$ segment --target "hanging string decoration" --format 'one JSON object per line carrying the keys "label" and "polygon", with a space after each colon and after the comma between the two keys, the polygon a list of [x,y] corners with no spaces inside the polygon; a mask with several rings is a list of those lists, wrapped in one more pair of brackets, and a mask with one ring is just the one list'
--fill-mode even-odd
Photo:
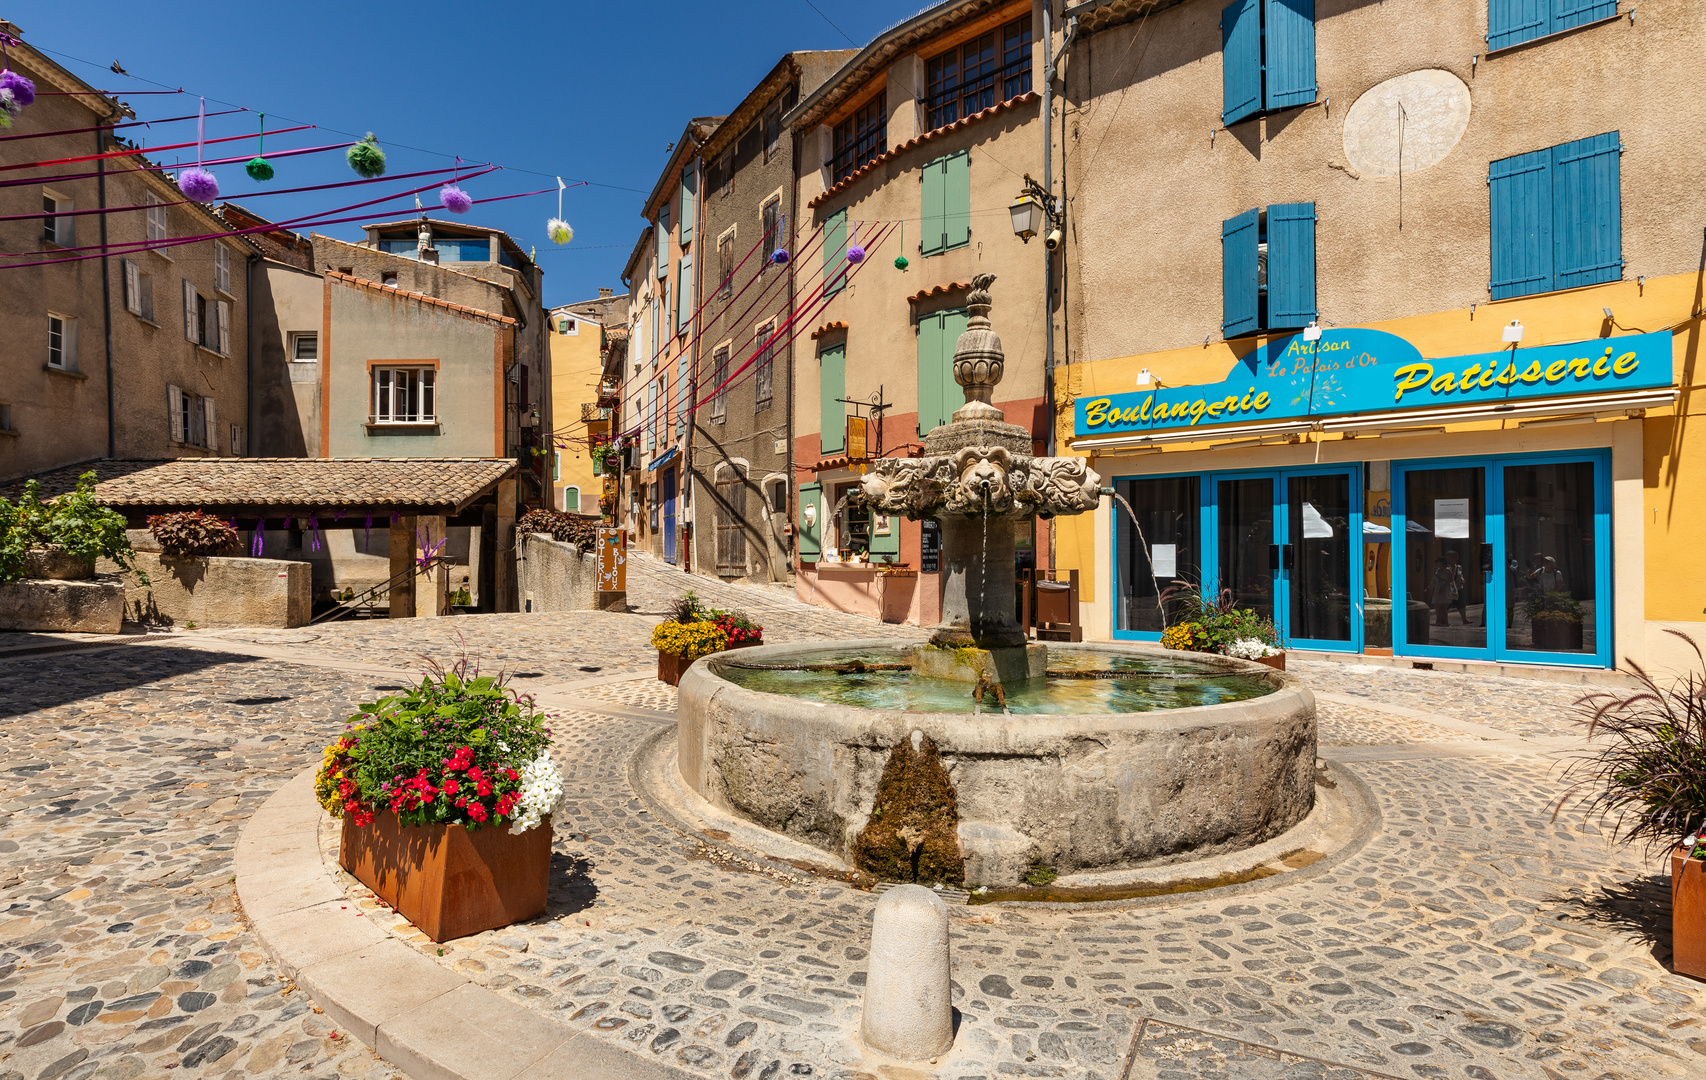
{"label": "hanging string decoration", "polygon": [[260,132],[257,150],[257,156],[246,164],[245,171],[255,181],[262,182],[272,180],[275,174],[273,166],[264,159],[264,113],[260,113],[259,117],[260,123]]}
{"label": "hanging string decoration", "polygon": [[32,104],[35,98],[35,87],[31,80],[9,69],[9,55],[6,51],[9,46],[21,43],[16,38],[0,33],[0,56],[5,58],[0,64],[0,128],[10,127],[14,119],[21,113],[22,109]]}
{"label": "hanging string decoration", "polygon": [[366,179],[374,179],[384,174],[386,167],[386,155],[379,146],[373,132],[368,132],[362,140],[349,147],[346,153],[346,159],[352,169],[359,175]]}
{"label": "hanging string decoration", "polygon": [[453,173],[453,180],[442,187],[439,194],[441,203],[447,210],[457,214],[464,214],[472,207],[472,199],[458,184],[461,160],[458,156],[455,160],[456,172]]}
{"label": "hanging string decoration", "polygon": [[557,177],[559,187],[558,194],[558,211],[557,216],[548,220],[546,227],[549,239],[554,243],[560,245],[569,243],[573,238],[573,229],[562,217],[562,203],[563,191],[567,187],[561,177]]}
{"label": "hanging string decoration", "polygon": [[778,247],[771,253],[770,260],[773,264],[780,266],[785,265],[790,261],[790,256],[786,248],[781,245],[780,240],[785,235],[786,227],[786,215],[782,215],[780,224],[778,228]]}
{"label": "hanging string decoration", "polygon": [[202,98],[198,118],[198,162],[196,167],[181,174],[178,181],[180,189],[191,200],[202,203],[211,203],[219,197],[219,184],[213,173],[202,166],[205,138],[205,99]]}
{"label": "hanging string decoration", "polygon": [[[894,265],[898,270],[905,271],[910,264],[903,254],[896,257],[894,261]],[[905,247],[904,238],[904,219],[900,224],[900,250],[904,251]]]}
{"label": "hanging string decoration", "polygon": [[851,264],[857,264],[863,261],[866,254],[865,249],[857,243],[858,222],[854,221],[852,225],[850,235],[851,241],[846,250],[846,259]]}

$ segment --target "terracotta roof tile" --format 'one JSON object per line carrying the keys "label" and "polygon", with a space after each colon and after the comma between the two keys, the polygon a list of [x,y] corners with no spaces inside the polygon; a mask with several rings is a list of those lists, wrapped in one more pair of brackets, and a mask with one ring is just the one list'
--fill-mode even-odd
{"label": "terracotta roof tile", "polygon": [[511,317],[498,315],[446,301],[419,293],[360,279],[337,271],[327,270],[322,272],[325,278],[365,289],[372,292],[405,297],[458,314],[482,319],[506,325],[516,325],[517,320]]}
{"label": "terracotta roof tile", "polygon": [[869,172],[913,148],[927,143],[972,124],[1040,98],[1036,91],[1028,91],[953,122],[915,137],[872,159],[845,178],[830,187],[807,203],[808,208],[814,208],[844,191]]}
{"label": "terracotta roof tile", "polygon": [[111,507],[202,507],[241,512],[246,508],[296,508],[334,514],[339,508],[452,509],[459,512],[516,471],[516,461],[497,458],[198,458],[167,461],[102,461],[59,469],[38,477],[44,497],[72,490],[80,473],[92,470],[97,474],[97,499]]}
{"label": "terracotta roof tile", "polygon": [[809,337],[813,340],[839,330],[843,331],[848,329],[849,323],[838,320],[829,322],[812,331]]}
{"label": "terracotta roof tile", "polygon": [[939,285],[922,290],[908,297],[909,302],[915,303],[924,300],[954,293],[966,291],[972,287],[970,282],[952,282],[944,285]]}

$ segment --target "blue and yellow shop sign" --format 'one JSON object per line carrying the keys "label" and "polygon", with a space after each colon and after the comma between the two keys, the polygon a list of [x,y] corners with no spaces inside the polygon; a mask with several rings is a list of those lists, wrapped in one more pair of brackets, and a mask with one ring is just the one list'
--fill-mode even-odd
{"label": "blue and yellow shop sign", "polygon": [[1240,361],[1221,383],[1082,397],[1075,402],[1076,436],[1169,430],[1228,422],[1350,416],[1391,411],[1664,387],[1672,383],[1672,343],[1667,331],[1426,361],[1409,341],[1379,330],[1326,330],[1316,342],[1293,336],[1262,345]]}

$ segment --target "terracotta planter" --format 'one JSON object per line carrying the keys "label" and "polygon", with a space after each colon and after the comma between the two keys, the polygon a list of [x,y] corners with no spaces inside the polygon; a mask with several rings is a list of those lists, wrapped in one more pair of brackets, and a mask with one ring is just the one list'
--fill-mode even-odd
{"label": "terracotta planter", "polygon": [[372,824],[361,828],[344,818],[338,863],[437,943],[530,919],[546,909],[553,832],[548,821],[516,837],[507,826],[489,826],[471,832],[460,825],[404,826],[389,812],[378,815]]}
{"label": "terracotta planter", "polygon": [[677,686],[682,675],[692,662],[676,654],[660,651],[658,655],[658,680],[672,686]]}
{"label": "terracotta planter", "polygon": [[77,557],[57,548],[28,549],[25,554],[25,575],[26,579],[51,580],[86,580],[94,577],[96,560]]}
{"label": "terracotta planter", "polygon": [[1282,671],[1286,670],[1286,655],[1283,651],[1275,655],[1258,658],[1254,662]]}
{"label": "terracotta planter", "polygon": [[739,643],[730,643],[725,651],[730,651],[738,649],[762,646],[764,643],[761,638],[757,640]]}
{"label": "terracotta planter", "polygon": [[1671,882],[1673,937],[1673,971],[1706,979],[1706,860],[1685,858],[1684,848],[1676,847],[1671,854]]}

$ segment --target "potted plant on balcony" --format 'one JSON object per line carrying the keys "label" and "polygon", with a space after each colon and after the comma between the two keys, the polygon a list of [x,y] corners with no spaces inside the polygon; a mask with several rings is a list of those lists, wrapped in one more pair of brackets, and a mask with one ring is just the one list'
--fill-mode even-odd
{"label": "potted plant on balcony", "polygon": [[434,940],[442,942],[533,917],[545,910],[552,844],[551,817],[562,802],[563,778],[549,755],[550,733],[532,699],[509,690],[501,677],[482,676],[463,659],[447,671],[434,663],[417,687],[360,707],[343,736],[326,748],[315,781],[316,797],[332,815],[343,819],[339,864]]}
{"label": "potted plant on balcony", "polygon": [[81,474],[74,490],[45,503],[41,501],[38,482],[29,481],[16,505],[0,497],[0,583],[26,579],[73,580],[93,578],[97,558],[108,558],[124,572],[135,572],[143,585],[149,584],[147,575],[135,569],[133,548],[127,534],[125,517],[95,502],[96,474],[92,471]]}
{"label": "potted plant on balcony", "polygon": [[675,602],[667,619],[654,628],[651,639],[653,647],[658,649],[658,679],[672,686],[678,685],[681,676],[692,662],[702,656],[728,648],[728,636],[718,625],[710,611],[704,608],[696,594],[690,591]]}
{"label": "potted plant on balcony", "polygon": [[1536,650],[1563,652],[1580,651],[1583,646],[1583,606],[1566,591],[1547,591],[1533,594],[1523,602],[1524,612],[1530,620],[1533,646]]}
{"label": "potted plant on balcony", "polygon": [[1553,820],[1572,799],[1585,814],[1615,818],[1614,838],[1642,842],[1650,852],[1668,850],[1671,876],[1673,970],[1706,979],[1706,672],[1706,661],[1696,640],[1678,631],[1666,629],[1694,650],[1696,668],[1661,683],[1638,665],[1628,663],[1638,685],[1629,690],[1593,692],[1577,701],[1591,745],[1567,764],[1565,775],[1577,781],[1554,805]]}

